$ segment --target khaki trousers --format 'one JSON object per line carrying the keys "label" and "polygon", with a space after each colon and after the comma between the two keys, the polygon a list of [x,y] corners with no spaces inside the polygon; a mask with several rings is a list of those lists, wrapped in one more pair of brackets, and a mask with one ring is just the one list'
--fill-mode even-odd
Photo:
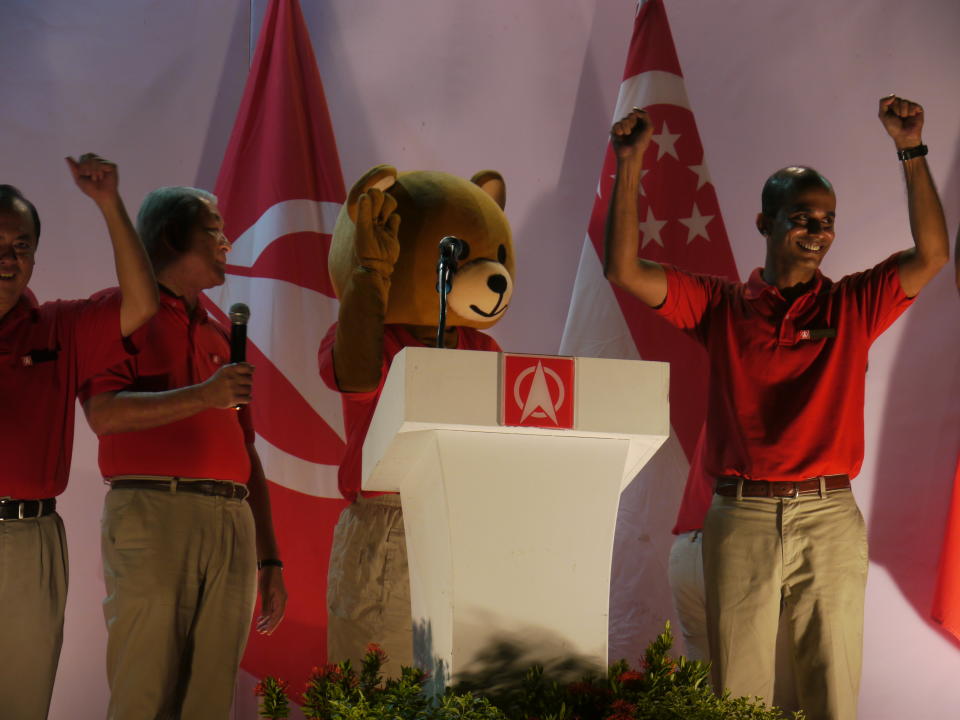
{"label": "khaki trousers", "polygon": [[383,495],[370,498],[361,498],[343,510],[335,528],[328,573],[328,662],[335,662],[350,659],[352,666],[357,669],[369,643],[378,643],[390,659],[384,666],[384,675],[399,676],[400,666],[413,666],[412,625],[408,568],[403,519],[398,495]]}
{"label": "khaki trousers", "polygon": [[111,694],[107,718],[114,720],[213,720],[229,717],[237,671],[248,635],[256,597],[256,559],[254,522],[246,501],[193,494],[137,489],[113,489],[106,495],[101,537],[106,589],[104,612],[108,630],[107,671]]}
{"label": "khaki trousers", "polygon": [[781,609],[792,635],[795,652],[797,697],[809,720],[856,720],[861,665],[864,594],[868,564],[866,533],[862,516],[849,489],[824,495],[804,496],[796,499],[734,498],[715,496],[705,522],[703,548],[709,641],[715,686],[730,690],[734,696],[758,696],[769,703],[772,697],[776,638]]}
{"label": "khaki trousers", "polygon": [[[703,531],[691,531],[676,535],[669,558],[668,575],[679,628],[686,645],[685,658],[709,662],[709,650],[706,609],[706,592],[703,571],[702,542]],[[787,624],[781,621],[776,642],[775,671],[772,703],[788,713],[800,709],[796,699],[792,638]]]}
{"label": "khaki trousers", "polygon": [[68,558],[63,524],[57,512],[40,518],[0,522],[0,605],[7,620],[0,635],[0,716],[5,720],[42,720],[47,717],[63,638],[64,611],[68,580]]}

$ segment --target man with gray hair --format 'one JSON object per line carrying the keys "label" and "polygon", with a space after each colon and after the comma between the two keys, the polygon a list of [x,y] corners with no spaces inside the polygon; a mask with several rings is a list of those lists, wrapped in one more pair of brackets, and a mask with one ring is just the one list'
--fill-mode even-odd
{"label": "man with gray hair", "polygon": [[265,477],[256,451],[249,404],[252,399],[253,366],[245,363],[231,364],[228,332],[209,318],[200,301],[201,291],[224,283],[227,252],[231,249],[214,196],[196,188],[174,187],[156,190],[143,201],[137,224],[160,286],[160,310],[137,338],[143,352],[93,378],[83,389],[84,411],[100,439],[99,468],[111,488],[106,498],[102,527],[102,548],[107,595],[104,606],[108,630],[107,666],[111,694],[108,717],[117,719],[167,717],[215,719],[228,717],[238,668],[248,635],[258,584],[264,608],[255,625],[260,633],[271,634],[283,617],[286,598]]}

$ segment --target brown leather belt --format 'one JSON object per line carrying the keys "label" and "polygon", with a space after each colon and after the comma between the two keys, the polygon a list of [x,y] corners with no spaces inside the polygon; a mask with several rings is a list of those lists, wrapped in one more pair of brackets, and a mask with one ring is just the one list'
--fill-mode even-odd
{"label": "brown leather belt", "polygon": [[31,500],[26,500],[7,498],[0,498],[0,521],[8,521],[38,518],[53,513],[56,507],[56,498],[51,498]]}
{"label": "brown leather belt", "polygon": [[717,479],[715,493],[727,497],[738,497],[738,484],[742,482],[741,496],[754,498],[758,497],[771,498],[795,498],[806,495],[819,495],[822,489],[827,492],[850,489],[850,477],[845,474],[839,474],[814,477],[799,481],[778,481],[772,482],[751,480],[730,476],[721,477]]}
{"label": "brown leather belt", "polygon": [[150,478],[117,477],[106,480],[113,489],[143,489],[175,493],[184,492],[242,500],[248,496],[249,490],[243,485],[226,481],[221,481],[209,479],[195,480],[188,480],[176,477],[162,478]]}

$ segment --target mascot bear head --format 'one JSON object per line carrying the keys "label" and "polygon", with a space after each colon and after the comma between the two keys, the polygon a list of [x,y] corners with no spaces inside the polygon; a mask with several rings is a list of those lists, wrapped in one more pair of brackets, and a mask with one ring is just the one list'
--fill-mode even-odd
{"label": "mascot bear head", "polygon": [[466,247],[448,297],[447,325],[485,329],[496,323],[509,305],[514,283],[515,261],[510,228],[503,210],[505,203],[505,184],[499,173],[492,171],[479,172],[469,181],[450,174],[434,171],[418,171],[399,173],[392,166],[380,165],[365,173],[352,188],[337,220],[329,256],[329,270],[335,292],[341,299],[350,274],[358,265],[355,247],[357,206],[360,196],[375,187],[397,201],[399,255],[392,272],[384,322],[394,324],[437,326],[439,314],[437,271],[440,240],[449,235],[463,240]]}

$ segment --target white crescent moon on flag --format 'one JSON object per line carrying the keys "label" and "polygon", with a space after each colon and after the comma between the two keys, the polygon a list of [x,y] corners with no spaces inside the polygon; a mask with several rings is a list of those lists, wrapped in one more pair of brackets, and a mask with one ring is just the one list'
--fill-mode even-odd
{"label": "white crescent moon on flag", "polygon": [[306,401],[343,440],[345,436],[342,417],[342,403],[340,395],[327,387],[319,375],[317,351],[328,329],[337,318],[338,301],[322,294],[281,280],[230,275],[228,283],[206,293],[226,315],[232,303],[243,302],[252,309],[246,337],[265,353],[278,369],[297,389]]}
{"label": "white crescent moon on flag", "polygon": [[689,102],[682,76],[663,71],[647,71],[628,78],[621,84],[613,120],[615,122],[626,116],[635,106],[643,107],[660,104],[677,106],[690,110]]}
{"label": "white crescent moon on flag", "polygon": [[338,487],[338,465],[323,465],[304,460],[273,445],[257,433],[254,444],[262,462],[266,476],[272,482],[285,487],[311,496],[340,499],[342,496]]}
{"label": "white crescent moon on flag", "polygon": [[[337,319],[338,303],[336,299],[293,283],[272,278],[229,274],[226,284],[207,291],[206,295],[226,314],[233,303],[242,301],[252,308],[247,336],[296,389],[310,407],[342,440],[345,436],[340,395],[326,387],[319,374],[317,359],[318,348],[329,327]],[[262,214],[258,220],[235,240],[227,261],[233,266],[252,267],[263,252],[277,239],[295,233],[308,232],[332,234],[341,204],[303,199],[278,202]],[[275,446],[258,433],[255,444],[268,478],[273,482],[313,496],[339,498],[337,483],[337,466],[311,462]]]}
{"label": "white crescent moon on flag", "polygon": [[314,232],[324,234],[332,234],[341,207],[339,203],[316,201],[308,199],[296,199],[277,203],[262,214],[258,220],[238,237],[231,240],[233,247],[229,255],[228,264],[251,268],[265,249],[277,239],[289,234],[303,232]]}

